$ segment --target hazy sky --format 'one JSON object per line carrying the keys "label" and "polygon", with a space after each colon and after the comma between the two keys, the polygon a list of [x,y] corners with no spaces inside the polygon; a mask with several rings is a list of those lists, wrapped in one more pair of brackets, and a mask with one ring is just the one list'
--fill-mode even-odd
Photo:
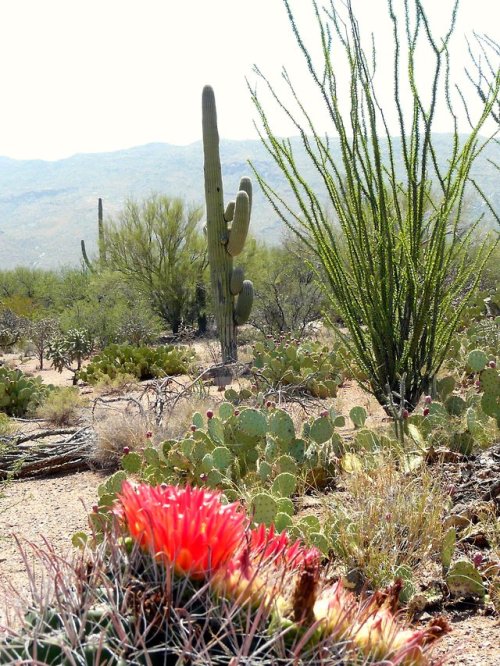
{"label": "hazy sky", "polygon": [[[58,159],[79,152],[109,151],[157,141],[183,145],[201,139],[201,89],[208,82],[215,88],[221,136],[229,139],[258,138],[252,122],[256,116],[246,86],[245,77],[255,80],[251,67],[256,62],[273,81],[278,81],[282,65],[287,65],[299,91],[309,94],[301,58],[290,31],[282,0],[0,0],[0,154],[16,158]],[[500,8],[499,0],[462,0],[452,65],[461,72],[466,55],[462,34],[477,29],[499,40]],[[379,44],[381,66],[390,43],[384,0],[352,0],[364,30],[374,31]],[[433,24],[444,29],[451,4],[450,0],[423,0]],[[291,0],[301,26],[314,41],[309,0]],[[291,129],[272,115],[276,130],[284,135]],[[447,132],[451,126],[444,121],[436,129]],[[401,7],[404,0],[394,0],[395,6]]]}

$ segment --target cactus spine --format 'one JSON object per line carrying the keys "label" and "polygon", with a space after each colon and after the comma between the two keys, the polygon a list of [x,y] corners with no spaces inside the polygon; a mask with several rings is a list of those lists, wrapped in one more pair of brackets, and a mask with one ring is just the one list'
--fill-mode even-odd
{"label": "cactus spine", "polygon": [[211,283],[216,322],[221,345],[223,362],[230,363],[237,360],[236,326],[248,322],[253,298],[253,286],[251,281],[243,279],[243,272],[241,268],[233,269],[233,257],[237,256],[243,249],[249,226],[252,201],[252,186],[249,178],[242,178],[236,198],[224,208],[223,188],[219,148],[219,140],[215,99],[214,92],[211,86],[205,86],[202,95],[202,112],[205,190],[207,217],[206,231],[208,246],[208,260],[210,265]]}
{"label": "cactus spine", "polygon": [[[106,261],[106,252],[104,232],[103,213],[103,207],[102,198],[98,198],[98,238],[99,260],[99,266],[102,267]],[[84,263],[91,272],[95,272],[96,268],[91,262],[86,251],[85,241],[81,239],[81,247]]]}

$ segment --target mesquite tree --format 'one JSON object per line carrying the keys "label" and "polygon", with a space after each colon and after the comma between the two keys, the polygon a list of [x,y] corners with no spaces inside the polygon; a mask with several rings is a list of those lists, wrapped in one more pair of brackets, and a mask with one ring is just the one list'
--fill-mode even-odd
{"label": "mesquite tree", "polygon": [[[398,15],[392,0],[386,0],[393,31],[393,105],[381,105],[376,83],[388,88],[389,72],[379,79],[375,44],[367,52],[350,0],[342,3],[331,0],[321,7],[312,0],[320,42],[320,63],[312,56],[295,21],[289,0],[283,0],[293,32],[332,127],[331,135],[321,135],[315,128],[312,117],[316,99],[301,99],[286,69],[282,73],[288,96],[285,100],[256,66],[257,78],[300,133],[300,147],[320,175],[340,232],[335,228],[322,203],[323,194],[313,191],[298,168],[296,143],[275,137],[256,86],[250,90],[262,124],[261,139],[293,190],[296,206],[268,185],[255,167],[255,175],[278,215],[318,257],[323,269],[323,287],[333,310],[341,317],[350,334],[344,338],[360,370],[360,379],[390,414],[400,415],[413,409],[438,372],[468,297],[464,285],[476,284],[491,247],[484,245],[473,259],[467,253],[475,224],[462,231],[464,195],[474,160],[490,139],[479,136],[498,100],[500,87],[499,69],[483,87],[484,99],[477,119],[465,108],[471,126],[467,136],[459,136],[457,112],[452,101],[453,84],[450,79],[450,40],[455,24],[458,0],[454,6],[447,35],[436,38],[420,0],[405,0],[398,4],[404,12]],[[453,136],[448,156],[439,154],[433,128],[440,103],[448,113]],[[421,49],[430,49],[434,65],[425,64],[425,82],[418,67]],[[399,137],[392,137],[388,119],[391,112],[398,121]],[[338,135],[339,159],[333,157],[333,134]],[[350,75],[347,83],[338,79],[344,64]],[[463,90],[457,101],[466,103]],[[456,277],[448,280],[452,266]]]}
{"label": "mesquite tree", "polygon": [[182,199],[159,195],[152,195],[141,202],[127,199],[124,210],[119,215],[117,222],[110,221],[105,228],[107,260],[110,268],[124,276],[125,280],[149,301],[154,312],[171,326],[173,334],[177,335],[183,324],[188,323],[196,296],[197,285],[202,281],[206,263],[206,251],[198,226],[202,214],[201,207],[186,207]]}
{"label": "mesquite tree", "polygon": [[230,363],[237,360],[236,326],[247,323],[253,302],[253,283],[249,280],[244,280],[243,270],[240,266],[233,268],[233,258],[243,250],[249,227],[252,199],[252,187],[250,179],[245,177],[240,180],[239,190],[234,201],[230,201],[225,209],[224,203],[216,109],[214,91],[210,86],[205,86],[202,93],[202,114],[206,211],[207,216],[206,231],[214,312],[221,345],[223,364]]}

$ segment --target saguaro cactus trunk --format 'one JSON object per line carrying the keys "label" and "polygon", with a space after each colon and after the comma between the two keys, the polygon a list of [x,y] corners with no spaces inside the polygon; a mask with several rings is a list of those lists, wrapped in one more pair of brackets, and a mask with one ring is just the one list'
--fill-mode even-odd
{"label": "saguaro cactus trunk", "polygon": [[106,262],[106,251],[104,230],[103,211],[103,205],[102,198],[98,198],[98,232],[99,254],[99,261],[102,267]]}
{"label": "saguaro cactus trunk", "polygon": [[[106,262],[106,252],[103,217],[103,207],[102,198],[98,198],[98,247],[99,253],[98,268],[102,269]],[[90,271],[94,273],[97,270],[90,260],[86,251],[85,241],[81,239],[81,244],[82,256],[85,264]]]}
{"label": "saguaro cactus trunk", "polygon": [[205,190],[207,222],[206,230],[213,302],[218,333],[221,343],[222,357],[224,364],[237,361],[236,325],[244,324],[249,318],[253,296],[253,286],[250,280],[243,280],[243,272],[241,268],[233,269],[233,257],[242,251],[248,231],[251,210],[252,188],[250,178],[242,178],[236,198],[224,208],[223,188],[219,148],[219,139],[214,91],[210,86],[205,86],[202,95],[202,112]]}

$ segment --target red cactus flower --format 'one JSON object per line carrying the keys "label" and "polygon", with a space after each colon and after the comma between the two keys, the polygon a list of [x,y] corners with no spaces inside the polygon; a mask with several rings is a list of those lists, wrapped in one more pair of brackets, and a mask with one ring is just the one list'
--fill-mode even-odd
{"label": "red cactus flower", "polygon": [[280,533],[275,532],[274,524],[267,530],[265,525],[261,524],[259,526],[248,533],[248,541],[247,548],[251,554],[251,558],[256,562],[263,560],[272,560],[277,566],[284,564],[289,568],[302,568],[306,562],[311,563],[316,560],[318,563],[321,558],[320,553],[316,547],[308,548],[299,540],[291,544],[288,534],[284,531]]}
{"label": "red cactus flower", "polygon": [[249,521],[238,503],[223,505],[220,501],[220,493],[198,488],[171,486],[152,486],[141,484],[135,487],[126,481],[118,497],[120,503],[115,510],[125,523],[132,537],[145,549],[153,553],[158,560],[173,564],[177,573],[199,579],[227,564],[241,544]]}

